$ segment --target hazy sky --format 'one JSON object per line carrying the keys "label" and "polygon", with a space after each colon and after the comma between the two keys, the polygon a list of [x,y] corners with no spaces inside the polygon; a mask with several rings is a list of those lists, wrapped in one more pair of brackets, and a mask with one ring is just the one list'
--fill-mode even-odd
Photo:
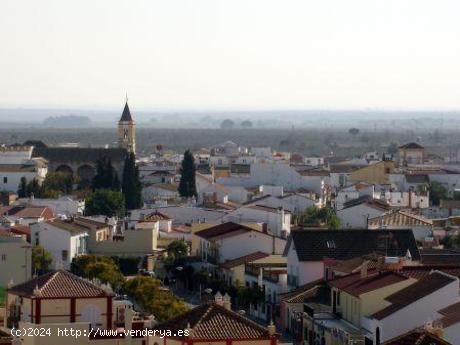
{"label": "hazy sky", "polygon": [[291,108],[460,109],[460,0],[162,0],[71,0],[0,0],[0,107],[55,107],[120,108],[127,91],[132,106],[139,109],[184,108],[192,109]]}

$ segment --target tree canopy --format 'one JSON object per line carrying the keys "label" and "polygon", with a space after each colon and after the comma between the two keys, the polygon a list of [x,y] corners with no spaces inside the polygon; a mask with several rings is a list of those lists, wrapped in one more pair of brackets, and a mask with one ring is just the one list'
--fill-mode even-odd
{"label": "tree canopy", "polygon": [[176,296],[170,291],[162,287],[160,280],[149,277],[143,276],[138,276],[129,280],[124,284],[123,289],[126,294],[130,296],[146,311],[153,314],[159,322],[163,322],[173,317],[181,314],[188,310],[183,301]]}
{"label": "tree canopy", "polygon": [[432,205],[438,206],[439,205],[441,200],[448,199],[448,192],[446,188],[441,184],[435,181],[431,181],[429,185],[429,195]]}
{"label": "tree canopy", "polygon": [[97,161],[96,168],[96,174],[93,179],[92,183],[92,187],[93,191],[99,189],[105,189],[120,190],[120,183],[118,178],[118,174],[112,165],[111,160],[105,157]]}
{"label": "tree canopy", "polygon": [[178,259],[187,255],[188,250],[188,246],[184,240],[175,240],[168,244],[167,248],[168,256],[169,256],[177,260]]}
{"label": "tree canopy", "polygon": [[38,245],[34,245],[32,249],[32,271],[34,274],[41,275],[49,271],[51,267],[52,261],[52,255],[42,247]]}
{"label": "tree canopy", "polygon": [[299,217],[299,225],[308,226],[326,226],[330,229],[340,229],[341,222],[331,207],[327,206],[320,208],[314,206],[310,206],[306,211],[306,212]]}
{"label": "tree canopy", "polygon": [[98,189],[87,198],[86,201],[85,214],[89,216],[94,215],[104,215],[110,217],[117,216],[122,218],[125,214],[125,202],[123,194],[121,192],[108,189]]}
{"label": "tree canopy", "polygon": [[125,201],[125,206],[127,210],[136,209],[142,207],[142,187],[141,183],[139,179],[139,169],[136,164],[135,159],[134,153],[130,153],[125,159],[123,175],[122,184],[122,191],[124,195]]}
{"label": "tree canopy", "polygon": [[233,129],[235,126],[235,124],[233,120],[229,119],[224,119],[226,120],[223,120],[220,126],[223,129]]}
{"label": "tree canopy", "polygon": [[251,128],[253,127],[253,123],[252,122],[248,120],[245,120],[241,122],[241,127],[244,128]]}
{"label": "tree canopy", "polygon": [[193,153],[188,149],[184,154],[184,158],[183,158],[180,171],[181,173],[181,177],[178,189],[180,196],[186,198],[195,197],[197,196],[196,181],[196,170]]}
{"label": "tree canopy", "polygon": [[99,279],[103,283],[109,283],[116,291],[121,287],[125,280],[125,279],[119,268],[113,259],[106,257],[88,254],[79,256],[73,259],[71,266],[71,270],[73,273],[83,277],[91,279],[95,278]]}

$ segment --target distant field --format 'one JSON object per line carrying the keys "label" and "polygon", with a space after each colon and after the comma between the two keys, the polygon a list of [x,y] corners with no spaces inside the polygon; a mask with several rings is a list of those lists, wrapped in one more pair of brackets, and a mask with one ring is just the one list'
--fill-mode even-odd
{"label": "distant field", "polygon": [[[173,150],[181,152],[188,148],[195,149],[214,146],[225,141],[230,140],[247,147],[256,146],[269,146],[277,150],[283,150],[308,154],[327,155],[333,152],[338,156],[344,156],[357,155],[367,151],[375,150],[382,152],[392,142],[403,143],[419,139],[428,149],[429,153],[445,155],[454,154],[460,149],[459,132],[454,128],[442,132],[422,130],[401,130],[397,128],[378,131],[361,129],[358,135],[350,135],[346,129],[334,129],[326,126],[313,129],[235,129],[231,130],[215,129],[167,129],[145,128],[138,126],[137,131],[137,145],[139,153],[144,154],[151,153],[157,144],[161,144],[166,150]],[[44,129],[36,128],[12,129],[0,128],[0,143],[10,144],[23,142],[27,140],[41,140],[47,144],[78,142],[82,146],[89,146],[116,145],[116,129],[105,128],[75,129]]]}

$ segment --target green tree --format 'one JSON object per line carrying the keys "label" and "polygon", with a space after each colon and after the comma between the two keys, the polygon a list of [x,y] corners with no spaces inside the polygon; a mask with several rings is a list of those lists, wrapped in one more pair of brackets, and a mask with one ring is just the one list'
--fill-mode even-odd
{"label": "green tree", "polygon": [[40,189],[39,196],[42,197],[53,197],[60,194],[70,194],[73,189],[74,180],[73,176],[67,173],[59,172],[49,172],[46,176]]}
{"label": "green tree", "polygon": [[139,177],[139,170],[137,166],[135,161],[135,157],[134,153],[130,153],[125,159],[123,175],[122,186],[122,191],[124,195],[125,199],[125,206],[127,210],[130,210],[140,208],[142,205],[142,186]]}
{"label": "green tree", "polygon": [[19,186],[18,187],[18,196],[19,198],[23,198],[28,197],[27,188],[27,181],[25,177],[21,177]]}
{"label": "green tree", "polygon": [[126,282],[123,287],[123,291],[132,298],[146,311],[153,314],[159,322],[163,322],[173,317],[181,314],[188,310],[183,301],[168,290],[162,288],[160,281],[151,277],[139,276],[127,281]]}
{"label": "green tree", "polygon": [[111,258],[89,254],[90,255],[82,255],[73,259],[71,266],[71,271],[75,274],[90,279],[97,278],[103,283],[109,283],[116,290],[122,287],[125,281],[124,277],[115,261]]}
{"label": "green tree", "polygon": [[350,128],[348,132],[352,135],[355,136],[360,133],[360,130],[357,128]]}
{"label": "green tree", "polygon": [[326,226],[330,229],[339,229],[341,225],[341,222],[331,207],[327,206],[321,208],[317,208],[314,206],[310,206],[306,211],[306,212],[299,217],[299,225],[310,226]]}
{"label": "green tree", "polygon": [[52,255],[42,247],[38,245],[34,245],[32,249],[32,272],[37,275],[41,275],[49,271],[52,263]]}
{"label": "green tree", "polygon": [[108,189],[98,189],[88,198],[86,200],[85,214],[89,216],[92,215],[104,215],[110,217],[114,216],[123,217],[125,214],[125,202],[123,194],[121,192]]}
{"label": "green tree", "polygon": [[188,247],[185,241],[183,240],[175,240],[168,244],[167,249],[168,256],[172,257],[176,260],[187,255],[188,251]]}
{"label": "green tree", "polygon": [[40,197],[42,196],[42,189],[36,179],[34,179],[28,182],[26,192],[26,197],[30,197],[32,195]]}
{"label": "green tree", "polygon": [[197,197],[196,182],[196,169],[193,155],[190,150],[185,151],[184,156],[181,167],[181,177],[178,189],[180,196],[186,198],[193,197]]}
{"label": "green tree", "polygon": [[248,120],[244,120],[246,121],[241,122],[241,127],[244,128],[252,128],[253,126],[252,122]]}
{"label": "green tree", "polygon": [[233,129],[235,125],[234,121],[230,119],[227,119],[223,120],[220,126],[223,129]]}
{"label": "green tree", "polygon": [[113,166],[112,167],[111,159],[104,157],[98,160],[96,166],[96,174],[93,179],[92,186],[93,190],[101,189],[105,189],[120,190],[120,184],[117,173]]}
{"label": "green tree", "polygon": [[431,181],[429,185],[430,200],[432,204],[432,205],[439,206],[440,202],[440,200],[443,200],[448,198],[448,192],[446,188],[441,184],[435,181]]}

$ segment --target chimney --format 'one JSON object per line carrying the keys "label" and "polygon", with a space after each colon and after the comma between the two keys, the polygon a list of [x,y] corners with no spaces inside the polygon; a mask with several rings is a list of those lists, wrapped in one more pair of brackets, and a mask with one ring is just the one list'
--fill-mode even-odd
{"label": "chimney", "polygon": [[361,279],[363,279],[367,278],[368,274],[368,261],[364,261],[361,267]]}
{"label": "chimney", "polygon": [[231,310],[231,298],[226,292],[225,295],[223,297],[223,307],[228,310]]}

